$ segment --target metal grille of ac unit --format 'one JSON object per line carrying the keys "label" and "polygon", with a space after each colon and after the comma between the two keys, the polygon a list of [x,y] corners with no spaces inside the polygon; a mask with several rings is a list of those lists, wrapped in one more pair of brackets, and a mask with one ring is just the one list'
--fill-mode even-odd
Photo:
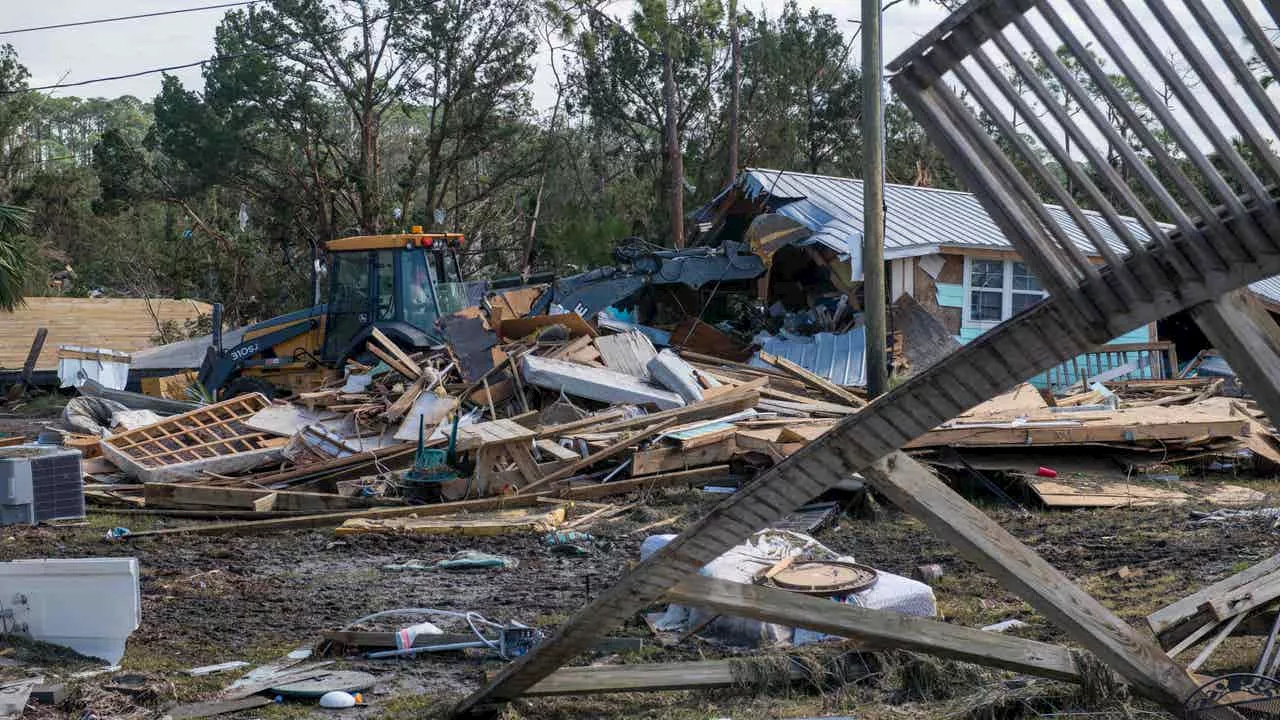
{"label": "metal grille of ac unit", "polygon": [[81,469],[81,454],[75,451],[59,451],[31,459],[34,513],[36,523],[57,519],[80,518],[85,517],[85,509]]}

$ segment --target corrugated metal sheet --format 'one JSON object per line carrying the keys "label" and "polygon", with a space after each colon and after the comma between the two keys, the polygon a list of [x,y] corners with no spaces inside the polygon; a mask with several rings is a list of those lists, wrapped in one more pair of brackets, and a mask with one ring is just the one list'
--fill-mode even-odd
{"label": "corrugated metal sheet", "polygon": [[[974,195],[966,192],[890,184],[886,188],[886,253],[891,257],[909,257],[913,248],[927,253],[936,246],[953,246],[1008,250],[1014,249]],[[749,197],[763,199],[771,210],[796,221],[815,232],[808,242],[818,242],[840,253],[848,252],[849,242],[860,243],[862,220],[862,181],[854,179],[766,169],[747,169],[738,183]],[[1060,206],[1046,206],[1085,254],[1098,254],[1082,231]],[[1119,255],[1127,254],[1126,247],[1100,216],[1089,212],[1089,218],[1102,236]],[[1136,220],[1129,220],[1129,227],[1141,241],[1148,236]]]}
{"label": "corrugated metal sheet", "polygon": [[1269,278],[1250,284],[1250,289],[1271,303],[1280,304],[1280,276]]}
{"label": "corrugated metal sheet", "polygon": [[[755,341],[760,344],[764,352],[785,358],[835,383],[842,385],[865,386],[865,331],[861,326],[845,333],[837,334],[823,332],[810,337],[790,338],[758,335]],[[769,367],[755,354],[749,364],[759,367]]]}

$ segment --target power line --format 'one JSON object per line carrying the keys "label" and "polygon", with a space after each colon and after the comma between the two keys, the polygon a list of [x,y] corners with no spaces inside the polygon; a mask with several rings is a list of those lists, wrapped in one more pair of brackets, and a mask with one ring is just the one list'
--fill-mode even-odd
{"label": "power line", "polygon": [[227,8],[254,4],[263,0],[249,0],[245,1],[225,3],[221,4],[174,10],[164,11],[72,22],[7,30],[0,30],[0,36],[67,28],[132,20]]}
{"label": "power line", "polygon": [[[285,42],[267,46],[248,52],[217,56],[203,60],[188,63],[148,69],[120,75],[100,77],[69,83],[60,82],[54,84],[10,90],[0,90],[0,96],[7,96],[26,92],[62,89],[118,80],[129,79],[148,75],[203,66],[212,63],[258,55],[273,54],[282,49],[316,37],[344,32],[364,26],[365,22],[361,22],[315,34],[309,38],[305,37]],[[375,22],[388,18],[390,14],[372,17],[366,22]]]}

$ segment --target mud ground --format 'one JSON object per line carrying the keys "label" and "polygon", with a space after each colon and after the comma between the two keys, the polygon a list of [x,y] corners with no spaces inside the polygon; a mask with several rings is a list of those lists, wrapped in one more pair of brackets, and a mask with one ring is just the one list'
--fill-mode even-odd
{"label": "mud ground", "polygon": [[[58,708],[36,707],[26,717],[81,718],[90,710],[102,719],[158,717],[167,705],[210,698],[235,675],[188,679],[180,670],[234,660],[266,663],[302,646],[315,647],[322,631],[337,629],[364,615],[401,606],[476,611],[495,621],[518,620],[549,632],[635,563],[643,536],[631,530],[656,520],[682,514],[682,520],[661,531],[675,532],[693,522],[719,499],[688,490],[653,495],[629,514],[591,529],[599,540],[588,557],[552,555],[537,537],[461,538],[335,537],[331,530],[280,532],[262,536],[172,537],[111,544],[102,538],[108,528],[121,525],[135,529],[182,526],[183,521],[96,513],[79,526],[0,529],[0,560],[37,557],[135,556],[142,566],[142,626],[131,636],[121,672],[74,682],[72,697]],[[803,685],[783,690],[737,689],[530,700],[506,708],[507,718],[706,718],[803,717],[844,714],[865,718],[942,717],[1025,717],[1067,712],[1117,718],[1159,712],[1125,699],[1082,699],[1069,687],[951,663],[929,664],[910,658],[880,665],[871,660],[861,682],[824,693]],[[1137,627],[1147,613],[1217,579],[1280,551],[1280,533],[1269,521],[1241,520],[1218,526],[1196,525],[1193,506],[1048,512],[993,505],[982,506],[1008,530]],[[1016,617],[1029,624],[1016,634],[1067,645],[1069,640],[1022,601],[935,538],[920,522],[883,505],[874,518],[844,518],[818,535],[822,542],[883,570],[910,576],[918,564],[939,563],[946,573],[934,588],[946,620],[976,627]],[[436,718],[504,663],[481,654],[451,653],[388,661],[344,659],[340,666],[369,672],[380,678],[365,708],[341,713],[343,717]],[[382,566],[416,560],[429,564],[466,548],[518,558],[516,569],[464,572],[382,570]],[[719,657],[736,652],[696,640],[671,650],[649,643],[642,652],[583,659],[579,662],[651,662]],[[1210,674],[1252,666],[1262,639],[1232,638],[1201,671]],[[310,704],[290,703],[223,717],[240,718],[333,717]],[[1235,478],[1235,482],[1269,493],[1263,506],[1280,504],[1280,486],[1270,480]],[[56,674],[73,668],[62,659],[26,658]],[[610,634],[651,637],[638,619]],[[144,685],[145,691],[120,691],[122,674]],[[449,632],[463,632],[461,625],[442,623]]]}

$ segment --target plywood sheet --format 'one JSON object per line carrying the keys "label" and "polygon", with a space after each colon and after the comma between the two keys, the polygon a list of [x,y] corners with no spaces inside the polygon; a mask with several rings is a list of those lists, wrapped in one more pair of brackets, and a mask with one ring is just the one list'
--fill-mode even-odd
{"label": "plywood sheet", "polygon": [[1134,507],[1160,505],[1176,505],[1188,502],[1191,498],[1187,493],[1175,490],[1125,483],[1073,483],[1038,479],[1029,481],[1031,488],[1044,504],[1049,507]]}
{"label": "plywood sheet", "polygon": [[3,330],[3,339],[0,343],[0,369],[21,369],[37,329],[45,326],[48,330],[48,337],[36,368],[40,370],[52,370],[57,367],[56,348],[61,345],[73,345],[97,347],[126,352],[152,347],[151,338],[158,333],[157,322],[173,321],[179,325],[211,312],[210,304],[188,300],[100,298],[28,297],[24,306],[11,313],[0,311],[0,326]]}

